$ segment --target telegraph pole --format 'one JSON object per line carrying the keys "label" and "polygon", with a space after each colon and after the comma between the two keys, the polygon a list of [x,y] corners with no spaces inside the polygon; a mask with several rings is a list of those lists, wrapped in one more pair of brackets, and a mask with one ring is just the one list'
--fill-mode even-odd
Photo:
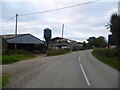
{"label": "telegraph pole", "polygon": [[16,19],[15,32],[15,49],[17,49],[17,24],[18,14],[16,14]]}
{"label": "telegraph pole", "polygon": [[63,39],[64,28],[64,24],[62,24],[62,37]]}

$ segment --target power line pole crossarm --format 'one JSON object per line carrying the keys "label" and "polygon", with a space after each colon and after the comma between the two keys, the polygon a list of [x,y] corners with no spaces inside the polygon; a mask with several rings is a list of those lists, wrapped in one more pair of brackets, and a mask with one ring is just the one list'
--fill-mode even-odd
{"label": "power line pole crossarm", "polygon": [[17,26],[18,14],[16,14],[16,19],[15,32],[15,49],[17,49]]}

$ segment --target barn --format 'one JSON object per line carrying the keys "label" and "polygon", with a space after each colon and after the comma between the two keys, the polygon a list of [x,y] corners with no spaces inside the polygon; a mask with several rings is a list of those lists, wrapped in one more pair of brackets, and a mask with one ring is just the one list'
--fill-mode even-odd
{"label": "barn", "polygon": [[2,44],[1,48],[3,49],[0,50],[4,51],[7,50],[8,46],[8,44],[6,40],[0,35],[0,42],[2,43],[1,46]]}
{"label": "barn", "polygon": [[[35,46],[39,44],[44,44],[44,41],[43,41],[36,37],[31,34],[17,34],[16,40],[17,48],[18,49],[22,49],[30,51],[34,51],[35,50]],[[8,35],[2,35],[2,36],[8,43],[8,48],[10,49],[14,49],[15,47],[15,34],[10,34]]]}

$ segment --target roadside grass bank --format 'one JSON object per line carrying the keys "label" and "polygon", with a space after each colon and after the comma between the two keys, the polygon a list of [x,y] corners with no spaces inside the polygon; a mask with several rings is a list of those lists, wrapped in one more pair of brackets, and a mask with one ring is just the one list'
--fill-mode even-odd
{"label": "roadside grass bank", "polygon": [[93,57],[94,56],[99,60],[112,67],[120,71],[120,57],[118,52],[116,48],[112,49],[94,49],[92,52]]}
{"label": "roadside grass bank", "polygon": [[73,52],[86,50],[89,50],[91,48],[82,48],[78,49],[73,49]]}
{"label": "roadside grass bank", "polygon": [[50,50],[47,52],[47,56],[53,56],[62,55],[70,53],[70,50],[68,49],[58,49],[56,50]]}
{"label": "roadside grass bank", "polygon": [[3,65],[6,64],[14,63],[15,62],[28,59],[33,58],[36,56],[34,55],[3,55],[2,58],[2,63]]}
{"label": "roadside grass bank", "polygon": [[3,65],[6,64],[14,63],[15,62],[28,59],[36,57],[33,53],[23,50],[8,50],[4,52],[3,51],[2,58],[2,63]]}
{"label": "roadside grass bank", "polygon": [[1,88],[3,88],[8,84],[10,80],[10,76],[7,74],[2,74],[2,77],[1,75],[0,80]]}
{"label": "roadside grass bank", "polygon": [[89,49],[81,48],[79,49],[73,49],[72,51],[69,49],[62,49],[50,50],[47,52],[47,56],[54,56],[67,54],[71,52],[75,52],[84,50],[88,50]]}

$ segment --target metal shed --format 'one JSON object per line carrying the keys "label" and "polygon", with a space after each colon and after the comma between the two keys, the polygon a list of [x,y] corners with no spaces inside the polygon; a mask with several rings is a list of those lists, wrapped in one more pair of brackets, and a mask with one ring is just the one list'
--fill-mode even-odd
{"label": "metal shed", "polygon": [[0,46],[1,50],[3,51],[7,50],[8,46],[8,42],[0,35],[0,43],[2,43]]}
{"label": "metal shed", "polygon": [[[43,41],[36,37],[30,34],[17,34],[16,41],[18,50],[19,49],[23,49],[33,51],[35,49],[35,45],[38,44],[44,44],[44,41]],[[10,49],[14,49],[15,45],[15,34],[11,34],[7,35],[2,35],[3,38],[7,40],[8,44],[8,48]]]}

